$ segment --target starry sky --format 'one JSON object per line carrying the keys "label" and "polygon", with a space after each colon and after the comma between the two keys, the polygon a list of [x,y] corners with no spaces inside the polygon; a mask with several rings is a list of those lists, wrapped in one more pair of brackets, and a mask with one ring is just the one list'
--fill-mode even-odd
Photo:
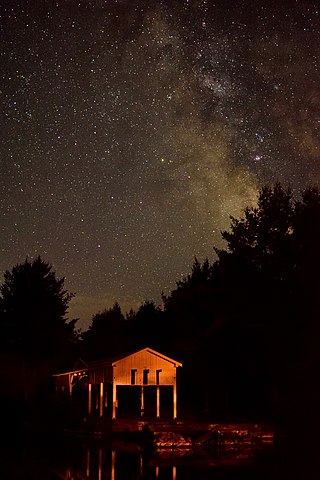
{"label": "starry sky", "polygon": [[78,326],[85,330],[94,314],[118,301],[124,313],[150,299],[161,305],[161,292],[170,293],[178,280],[190,272],[194,257],[214,259],[213,245],[222,246],[220,232],[230,225],[229,215],[239,216],[245,206],[254,204],[260,186],[280,181],[297,192],[309,185],[319,185],[320,121],[320,6],[317,0],[220,1],[198,0],[2,0],[0,6],[1,115],[0,172],[0,273],[20,262],[40,256],[52,264],[58,277],[65,276],[66,289],[77,294],[70,304],[69,317],[79,317]]}

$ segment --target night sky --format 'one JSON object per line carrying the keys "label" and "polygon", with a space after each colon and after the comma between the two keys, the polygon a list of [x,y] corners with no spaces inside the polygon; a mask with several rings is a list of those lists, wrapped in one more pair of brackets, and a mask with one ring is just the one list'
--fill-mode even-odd
{"label": "night sky", "polygon": [[279,181],[292,187],[295,193],[309,185],[319,185],[320,179],[320,5],[317,0],[266,1],[134,0],[66,0],[56,1],[2,0],[0,5],[1,101],[0,208],[0,273],[20,262],[38,256],[52,264],[58,277],[65,276],[67,290],[77,293],[70,305],[69,317],[79,317],[78,326],[86,329],[93,314],[118,301],[124,313],[148,300],[161,304],[161,292],[168,293],[175,287],[175,282],[190,271],[194,257],[214,259],[213,245],[222,246],[220,232],[230,225],[229,215],[239,216],[245,206],[252,205],[261,186]]}

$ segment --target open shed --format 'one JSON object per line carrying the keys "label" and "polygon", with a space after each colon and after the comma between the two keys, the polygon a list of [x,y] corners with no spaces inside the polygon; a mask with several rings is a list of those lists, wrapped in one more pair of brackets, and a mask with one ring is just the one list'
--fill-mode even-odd
{"label": "open shed", "polygon": [[82,388],[87,388],[87,400],[88,416],[93,412],[93,389],[99,393],[94,397],[101,417],[105,414],[107,407],[111,406],[112,419],[116,419],[118,410],[118,401],[119,389],[125,386],[128,393],[139,387],[139,413],[142,418],[145,414],[146,405],[145,401],[150,389],[155,392],[155,416],[160,419],[161,403],[161,392],[169,386],[172,391],[172,405],[173,419],[177,418],[177,390],[176,371],[177,367],[182,367],[181,363],[150,348],[145,348],[140,350],[96,361],[90,361],[78,360],[71,371],[54,375],[56,391],[68,391],[71,397],[76,386],[81,383]]}

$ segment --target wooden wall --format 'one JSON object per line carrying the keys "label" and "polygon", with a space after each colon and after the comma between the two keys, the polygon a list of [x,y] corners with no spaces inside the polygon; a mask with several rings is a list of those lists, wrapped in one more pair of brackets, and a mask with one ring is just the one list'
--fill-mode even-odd
{"label": "wooden wall", "polygon": [[143,371],[149,368],[148,379],[148,385],[156,385],[156,371],[161,370],[159,375],[160,385],[171,385],[175,384],[176,370],[176,364],[150,352],[146,349],[135,353],[115,362],[114,367],[114,380],[117,385],[131,385],[131,370],[136,370],[135,385],[143,385]]}

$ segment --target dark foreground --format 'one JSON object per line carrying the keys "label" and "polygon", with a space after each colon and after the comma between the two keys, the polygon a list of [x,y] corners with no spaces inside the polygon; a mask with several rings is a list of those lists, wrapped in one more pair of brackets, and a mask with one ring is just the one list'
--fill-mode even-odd
{"label": "dark foreground", "polygon": [[[265,480],[308,479],[319,478],[319,468],[300,462],[298,468],[293,457],[289,463],[276,455],[273,443],[267,438],[263,441],[253,442],[245,441],[244,436],[240,442],[238,436],[224,436],[225,442],[205,442],[206,434],[199,433],[183,437],[192,441],[179,441],[179,436],[164,429],[156,435],[148,429],[144,429],[139,437],[132,432],[122,432],[103,438],[69,434],[53,434],[40,437],[26,434],[21,434],[9,439],[2,438],[1,459],[1,478],[8,480],[56,480],[60,479],[71,480],[186,480],[192,479],[203,480],[211,479],[218,480]],[[161,430],[160,425],[156,429]],[[223,426],[227,432],[227,426]]]}
{"label": "dark foreground", "polygon": [[142,449],[136,444],[118,442],[113,445],[100,441],[89,443],[78,441],[70,443],[70,439],[55,448],[43,445],[31,445],[15,450],[3,449],[1,463],[1,478],[16,480],[38,480],[79,479],[101,480],[105,479],[120,480],[137,480],[148,479],[173,480],[194,479],[203,480],[211,478],[236,480],[260,478],[272,478],[266,475],[266,468],[256,463],[251,457],[250,452],[243,451],[209,452],[200,448],[188,449],[184,448],[160,449],[155,452]]}

